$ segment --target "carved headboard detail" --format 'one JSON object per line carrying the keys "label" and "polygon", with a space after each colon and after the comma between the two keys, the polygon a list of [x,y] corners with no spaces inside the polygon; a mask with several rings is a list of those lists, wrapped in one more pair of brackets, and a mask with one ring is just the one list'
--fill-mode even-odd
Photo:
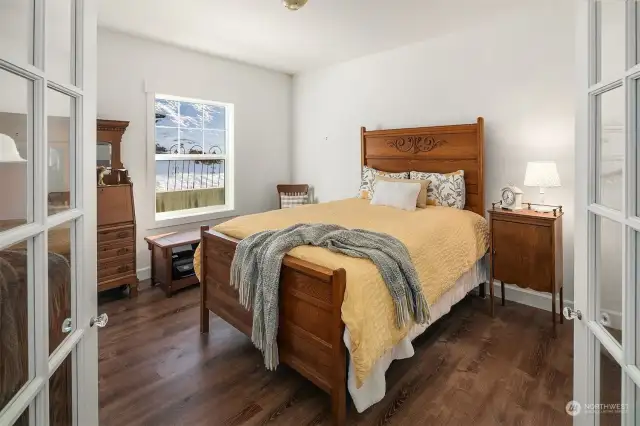
{"label": "carved headboard detail", "polygon": [[399,138],[388,140],[387,145],[391,147],[395,147],[399,152],[409,152],[411,151],[415,154],[422,152],[428,152],[448,142],[445,140],[439,139],[437,140],[430,136],[424,138],[419,136],[415,137],[411,136],[406,138]]}
{"label": "carved headboard detail", "polygon": [[376,169],[390,172],[415,171],[444,173],[465,170],[466,203],[465,208],[484,216],[484,175],[483,171],[484,131],[484,119],[479,117],[476,123],[470,124],[368,131],[363,127],[361,128],[362,164]]}

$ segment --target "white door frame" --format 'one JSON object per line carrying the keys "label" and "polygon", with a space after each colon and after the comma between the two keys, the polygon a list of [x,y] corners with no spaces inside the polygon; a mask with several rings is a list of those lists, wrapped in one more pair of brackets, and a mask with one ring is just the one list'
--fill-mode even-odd
{"label": "white door frame", "polygon": [[[625,4],[625,0],[576,0],[576,137],[575,158],[576,186],[574,298],[574,308],[582,312],[582,319],[574,322],[574,400],[581,404],[582,412],[574,418],[574,425],[599,425],[598,411],[587,404],[599,404],[599,356],[598,343],[605,348],[620,366],[622,373],[621,403],[623,407],[622,425],[635,425],[640,415],[636,410],[636,385],[640,387],[640,371],[636,365],[638,298],[636,283],[637,254],[635,248],[640,229],[640,220],[637,216],[636,205],[638,187],[636,129],[639,100],[636,93],[636,80],[640,78],[640,65],[636,65],[636,16],[636,8],[640,8],[635,0],[626,0],[626,30],[627,46],[626,50],[627,70],[614,79],[595,83],[599,58],[598,31],[596,8],[598,1],[618,1]],[[626,98],[625,132],[626,138],[622,190],[622,209],[618,211],[596,203],[596,148],[598,113],[596,96],[616,87],[622,87]],[[599,324],[599,299],[596,286],[595,243],[596,226],[594,217],[603,217],[620,224],[623,230],[620,241],[623,258],[622,319],[622,346]],[[584,179],[585,171],[590,179]]]}
{"label": "white door frame", "polygon": [[[29,291],[29,370],[31,378],[0,412],[0,426],[13,424],[25,410],[30,410],[30,425],[49,426],[49,391],[48,380],[69,354],[72,360],[73,406],[73,425],[98,425],[98,350],[96,330],[89,327],[90,320],[96,313],[97,306],[96,247],[96,205],[95,164],[96,153],[97,5],[95,0],[70,0],[75,6],[74,12],[76,27],[71,30],[72,61],[75,66],[76,86],[51,80],[45,65],[47,61],[46,0],[32,0],[34,20],[30,51],[33,57],[33,65],[12,57],[10,53],[0,51],[0,68],[33,82],[33,88],[30,92],[33,120],[33,126],[28,161],[29,186],[33,185],[33,197],[28,199],[31,223],[0,233],[0,249],[28,240],[30,277],[28,281]],[[70,157],[71,171],[70,191],[76,207],[49,217],[47,211],[47,172],[48,160],[47,137],[47,93],[50,87],[76,99],[70,122],[76,125],[70,132],[75,143]],[[49,327],[61,327],[62,324],[48,324],[48,229],[74,220],[76,225],[71,227],[72,253],[72,288],[70,292],[73,330],[49,357]]]}

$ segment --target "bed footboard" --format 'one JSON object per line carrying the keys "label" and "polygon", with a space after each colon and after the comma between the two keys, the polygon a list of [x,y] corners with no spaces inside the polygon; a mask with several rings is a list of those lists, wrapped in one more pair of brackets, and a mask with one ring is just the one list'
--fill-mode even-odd
{"label": "bed footboard", "polygon": [[[343,341],[344,327],[341,317],[341,309],[346,283],[346,273],[344,269],[332,270],[285,255],[282,266],[280,282],[280,308],[278,338],[280,362],[285,363],[331,395],[333,425],[342,426],[346,424],[347,387],[347,352]],[[252,314],[239,304],[237,291],[230,286],[230,268],[238,241],[203,226],[201,230],[201,285],[200,328],[202,333],[209,333],[209,312],[211,311],[246,335],[251,336]]]}

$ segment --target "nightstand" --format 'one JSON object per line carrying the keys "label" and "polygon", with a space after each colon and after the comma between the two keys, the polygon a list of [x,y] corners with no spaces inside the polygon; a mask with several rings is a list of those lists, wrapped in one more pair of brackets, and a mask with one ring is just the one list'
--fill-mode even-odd
{"label": "nightstand", "polygon": [[[491,242],[490,252],[490,291],[491,315],[494,315],[493,295],[494,291],[493,281],[497,280],[501,282],[502,304],[505,305],[505,282],[537,291],[550,293],[552,297],[552,315],[554,327],[556,323],[556,293],[560,295],[560,314],[563,308],[563,261],[562,238],[562,212],[550,213],[543,213],[527,209],[512,211],[496,208],[488,211],[490,216]],[[562,313],[559,322],[563,322]]]}

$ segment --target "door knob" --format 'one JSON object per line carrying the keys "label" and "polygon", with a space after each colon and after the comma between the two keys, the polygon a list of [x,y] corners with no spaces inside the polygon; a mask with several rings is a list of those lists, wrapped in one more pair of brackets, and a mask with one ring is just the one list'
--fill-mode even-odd
{"label": "door knob", "polygon": [[564,307],[563,312],[564,317],[568,320],[572,320],[577,317],[580,321],[582,318],[582,314],[580,310],[575,310],[570,307]]}
{"label": "door knob", "polygon": [[105,313],[101,314],[101,315],[91,318],[90,322],[90,326],[93,327],[94,325],[100,328],[105,327],[108,322],[108,315]]}
{"label": "door knob", "polygon": [[72,324],[72,320],[71,318],[67,318],[63,321],[62,328],[62,332],[66,334],[67,334],[73,330]]}

